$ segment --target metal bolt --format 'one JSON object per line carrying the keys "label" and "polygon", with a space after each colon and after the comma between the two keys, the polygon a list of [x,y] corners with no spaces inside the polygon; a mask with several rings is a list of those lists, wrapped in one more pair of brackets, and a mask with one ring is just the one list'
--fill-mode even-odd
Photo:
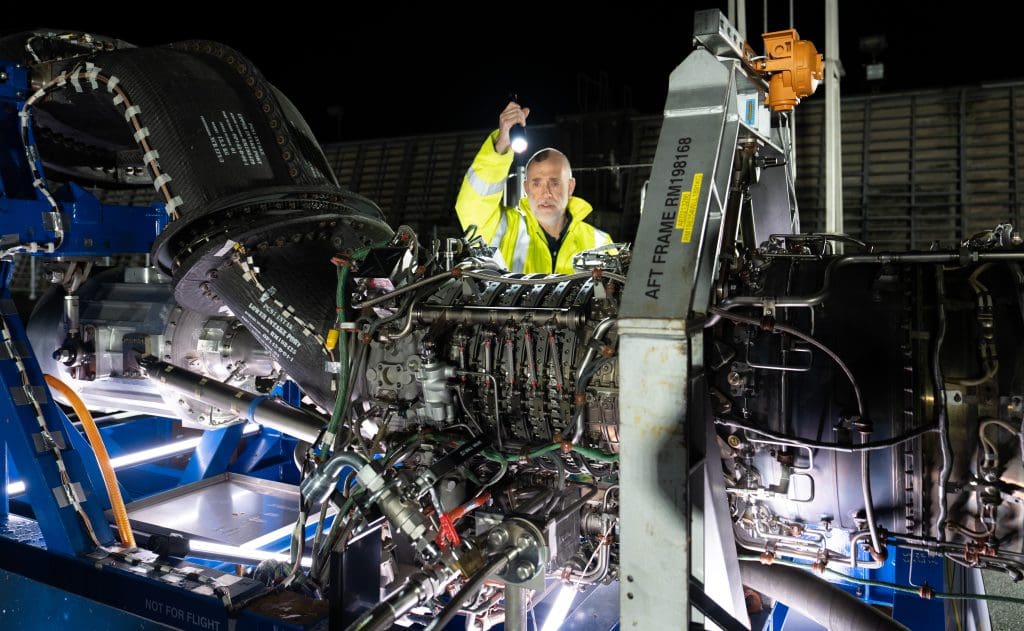
{"label": "metal bolt", "polygon": [[741,385],[744,380],[742,375],[739,372],[733,371],[727,375],[727,381],[730,385],[735,387]]}
{"label": "metal bolt", "polygon": [[496,548],[500,548],[506,546],[510,538],[508,532],[505,528],[500,527],[492,529],[489,533],[487,539],[489,547]]}
{"label": "metal bolt", "polygon": [[536,569],[533,563],[524,560],[517,563],[514,569],[514,573],[518,581],[526,581],[533,577],[536,571]]}

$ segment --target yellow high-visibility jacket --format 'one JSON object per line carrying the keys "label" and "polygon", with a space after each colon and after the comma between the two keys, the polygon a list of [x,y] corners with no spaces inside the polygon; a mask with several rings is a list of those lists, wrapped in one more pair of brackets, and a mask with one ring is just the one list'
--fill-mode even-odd
{"label": "yellow high-visibility jacket", "polygon": [[544,231],[530,209],[528,200],[524,197],[516,208],[503,208],[501,202],[506,179],[515,154],[510,151],[503,155],[494,151],[493,142],[498,133],[497,129],[484,142],[465,176],[456,201],[456,210],[463,229],[473,225],[490,247],[498,247],[506,267],[512,272],[573,274],[572,258],[575,253],[610,243],[610,235],[583,221],[594,210],[589,203],[577,197],[570,197],[568,209],[570,223],[554,264]]}

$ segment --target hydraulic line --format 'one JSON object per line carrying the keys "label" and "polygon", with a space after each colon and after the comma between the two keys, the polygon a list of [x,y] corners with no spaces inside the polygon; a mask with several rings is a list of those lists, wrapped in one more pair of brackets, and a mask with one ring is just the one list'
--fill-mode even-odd
{"label": "hydraulic line", "polygon": [[[954,264],[975,263],[981,261],[1005,261],[1012,262],[1024,260],[1024,252],[986,252],[968,251],[965,258],[959,253],[880,253],[849,255],[833,258],[826,267],[821,288],[815,293],[802,296],[736,296],[725,299],[718,307],[722,310],[728,311],[741,307],[762,307],[770,301],[776,308],[799,307],[811,307],[821,304],[829,294],[832,276],[837,269],[850,265],[865,264]],[[714,309],[710,310],[714,314],[705,324],[706,328],[712,326],[723,316]]]}
{"label": "hydraulic line", "polygon": [[[769,328],[761,321],[754,318],[738,315],[717,307],[713,307],[708,310],[716,315],[738,323],[750,325],[776,333],[788,333],[814,346],[829,356],[844,373],[849,380],[855,396],[859,415],[861,419],[867,419],[866,411],[858,384],[852,372],[837,354],[822,343],[811,336],[793,327],[784,324],[772,323]],[[878,533],[878,527],[875,519],[873,502],[870,483],[870,452],[866,450],[861,452],[861,484],[865,505],[865,515],[867,520],[872,542],[873,556],[885,556],[885,551]],[[868,438],[865,433],[865,443]]]}
{"label": "hydraulic line", "polygon": [[59,392],[69,401],[82,424],[97,459],[108,494],[117,527],[122,543],[129,548],[135,548],[136,544],[123,499],[120,493],[118,482],[102,437],[90,412],[76,392],[60,380],[46,373],[44,377],[48,385]]}
{"label": "hydraulic line", "polygon": [[715,424],[739,429],[770,438],[781,442],[803,447],[848,453],[854,453],[863,451],[887,449],[920,437],[925,434],[940,431],[937,427],[930,425],[916,428],[898,436],[886,439],[855,444],[845,445],[798,437],[758,428],[734,419],[715,419]]}
{"label": "hydraulic line", "polygon": [[482,587],[486,579],[493,574],[501,572],[506,566],[520,554],[521,550],[517,548],[509,548],[508,550],[495,558],[472,578],[463,587],[446,605],[440,614],[426,627],[425,631],[436,631],[444,628],[458,613],[463,603],[473,594]]}
{"label": "hydraulic line", "polygon": [[932,371],[934,394],[933,398],[936,416],[936,424],[939,429],[940,443],[940,452],[942,461],[938,487],[938,502],[937,535],[940,541],[946,540],[944,525],[947,511],[946,500],[946,489],[952,469],[953,454],[949,439],[949,425],[946,406],[944,377],[941,364],[941,356],[946,330],[944,271],[938,264],[935,271],[936,303],[938,326],[932,351]]}

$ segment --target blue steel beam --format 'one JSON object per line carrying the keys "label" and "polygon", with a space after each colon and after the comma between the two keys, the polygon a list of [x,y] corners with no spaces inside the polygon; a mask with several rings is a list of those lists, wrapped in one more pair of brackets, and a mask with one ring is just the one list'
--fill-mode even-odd
{"label": "blue steel beam", "polygon": [[211,430],[204,433],[180,479],[179,486],[181,486],[223,473],[227,470],[231,457],[235,452],[240,442],[245,424],[240,423],[218,430]]}
{"label": "blue steel beam", "polygon": [[57,410],[66,436],[70,441],[69,446],[78,452],[81,458],[92,488],[97,490],[95,497],[100,502],[102,510],[110,509],[110,500],[105,488],[105,483],[95,453],[88,441],[69,420],[64,412],[58,406]]}
{"label": "blue steel beam", "polygon": [[[62,216],[63,238],[59,240],[49,220],[53,214],[53,206],[32,186],[31,169],[22,140],[20,112],[30,91],[28,69],[13,62],[0,60],[0,71],[6,78],[0,82],[0,171],[0,233],[3,237],[0,248],[29,243],[43,244],[60,242],[53,256],[103,256],[126,253],[148,253],[154,240],[168,222],[163,203],[154,203],[147,207],[113,206],[101,204],[97,198],[77,184],[72,183],[61,187],[53,196]],[[41,179],[45,184],[41,158],[34,144],[30,144]],[[33,134],[31,124],[28,129],[30,143]],[[42,255],[46,249],[36,252]]]}
{"label": "blue steel beam", "polygon": [[0,424],[0,437],[5,443],[22,479],[26,485],[26,492],[42,529],[48,547],[53,551],[73,555],[82,554],[96,547],[85,526],[91,527],[99,544],[107,545],[113,542],[112,533],[104,517],[102,505],[90,483],[83,460],[75,448],[62,420],[62,413],[50,396],[8,289],[12,266],[8,260],[0,263],[0,339],[0,413],[6,422]]}

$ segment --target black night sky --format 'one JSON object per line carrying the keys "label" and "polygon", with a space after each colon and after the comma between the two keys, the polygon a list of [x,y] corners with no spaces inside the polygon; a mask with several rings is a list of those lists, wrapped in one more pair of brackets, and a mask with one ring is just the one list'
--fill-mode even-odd
{"label": "black night sky", "polygon": [[[138,45],[154,45],[186,39],[214,39],[241,51],[299,106],[322,142],[492,128],[510,92],[517,92],[523,104],[532,107],[531,124],[551,123],[560,115],[630,107],[640,113],[658,113],[663,106],[669,72],[690,52],[694,10],[727,7],[724,1],[653,4],[630,3],[613,10],[523,3],[512,10],[434,3],[331,6],[281,5],[273,11],[237,4],[238,18],[208,17],[209,11],[177,4],[155,16],[143,5],[134,6],[132,15],[105,15],[96,7],[4,17],[0,34],[35,28],[83,30],[117,37]],[[1018,63],[1016,24],[993,13],[944,12],[915,3],[840,0],[840,54],[846,73],[842,86],[844,94],[977,84],[1024,78]],[[794,0],[794,27],[824,51],[824,3],[817,0]],[[871,83],[864,80],[864,65],[871,59],[857,47],[861,36],[885,34],[888,46],[878,59],[885,63],[886,79]],[[760,53],[764,2],[748,2],[748,41]],[[768,31],[789,27],[789,2],[768,0]]]}

